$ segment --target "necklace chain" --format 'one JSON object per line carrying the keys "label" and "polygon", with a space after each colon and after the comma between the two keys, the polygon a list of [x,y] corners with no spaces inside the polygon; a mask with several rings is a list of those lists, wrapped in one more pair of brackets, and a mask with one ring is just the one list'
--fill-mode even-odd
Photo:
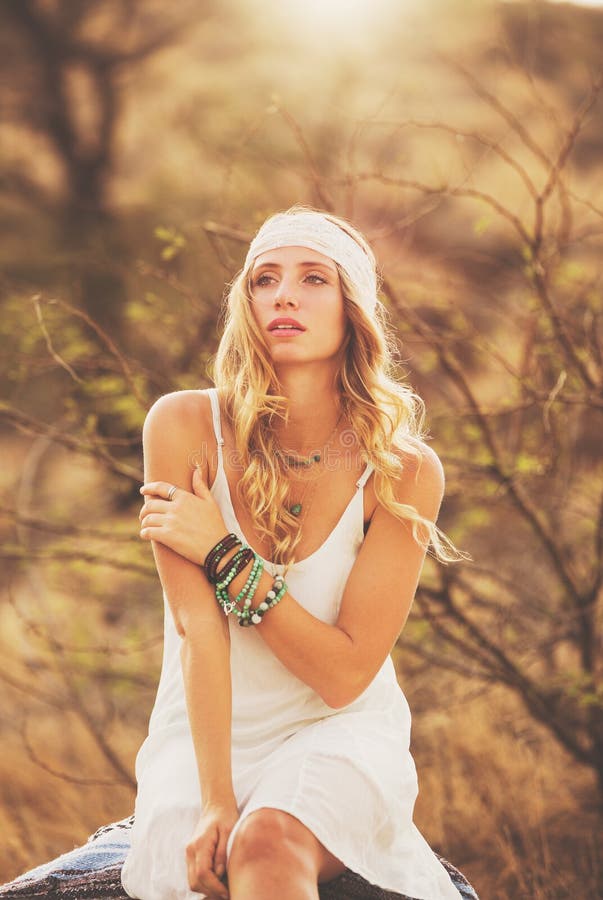
{"label": "necklace chain", "polygon": [[[320,462],[322,457],[321,453],[317,452],[312,453],[308,458],[298,454],[294,455],[283,450],[278,439],[276,439],[277,447],[277,452],[285,461],[290,466],[301,466],[306,468],[310,466],[315,462]],[[323,449],[328,447],[335,434],[343,416],[343,410],[339,416],[331,433],[324,444]]]}
{"label": "necklace chain", "polygon": [[[296,516],[301,516],[299,527],[300,530],[314,496],[320,475],[306,479],[303,491],[300,498],[297,502],[290,505],[289,512]],[[285,452],[280,445],[277,438],[277,452],[288,466],[299,467],[303,469],[308,469],[315,463],[320,463],[323,459],[323,453],[316,452],[307,457],[293,456]],[[328,449],[332,440],[336,433],[343,416],[343,410],[339,416],[332,431],[323,446],[323,452]],[[308,487],[312,484],[312,491],[307,499]]]}

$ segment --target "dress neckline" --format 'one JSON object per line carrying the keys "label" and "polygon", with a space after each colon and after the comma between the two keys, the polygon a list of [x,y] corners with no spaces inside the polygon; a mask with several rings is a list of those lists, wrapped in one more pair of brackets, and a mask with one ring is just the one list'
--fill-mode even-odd
{"label": "dress neckline", "polygon": [[[366,473],[371,467],[370,462],[365,468],[356,485],[356,490],[333,528],[319,547],[306,557],[291,564],[291,568],[310,562],[313,558],[323,551],[347,515],[358,494],[363,498],[363,483]],[[284,564],[268,560],[255,551],[243,531],[235,512],[227,476],[221,459],[219,459],[217,473],[209,492],[213,492],[219,477],[223,479],[231,514],[243,540],[264,563],[277,568],[283,568]]]}
{"label": "dress neckline", "polygon": [[[209,493],[214,493],[219,478],[223,479],[226,496],[232,517],[244,542],[253,550],[251,544],[247,539],[239,522],[235,512],[228,480],[223,462],[223,449],[224,439],[222,435],[220,408],[217,389],[215,387],[208,390],[212,409],[212,418],[215,438],[217,443],[218,457],[216,474]],[[359,493],[363,502],[364,486],[371,474],[374,467],[369,461],[356,483],[356,490],[333,528],[319,547],[308,556],[291,564],[290,569],[309,562],[325,549],[335,533],[341,526]],[[276,568],[284,569],[284,564],[268,560],[258,553],[256,555],[266,564]],[[364,505],[362,501],[360,513],[361,523],[363,523],[364,513]]]}

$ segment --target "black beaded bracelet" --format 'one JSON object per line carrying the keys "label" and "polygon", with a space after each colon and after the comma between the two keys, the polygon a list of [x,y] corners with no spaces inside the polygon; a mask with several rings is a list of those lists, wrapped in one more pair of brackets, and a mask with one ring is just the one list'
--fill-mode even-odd
{"label": "black beaded bracelet", "polygon": [[222,561],[232,548],[241,547],[243,543],[239,540],[236,540],[225,543],[223,548],[218,552],[213,560],[211,565],[206,572],[209,582],[215,584],[221,577],[221,571],[218,570],[218,566],[222,563]]}
{"label": "black beaded bracelet", "polygon": [[208,552],[203,565],[206,568],[211,566],[212,560],[215,556],[219,555],[225,544],[239,541],[238,536],[234,533],[228,533],[217,542]]}
{"label": "black beaded bracelet", "polygon": [[249,547],[245,546],[238,550],[233,556],[217,574],[214,584],[223,584],[226,580],[230,582],[255,558],[255,554]]}
{"label": "black beaded bracelet", "polygon": [[214,560],[211,567],[205,571],[210,583],[215,584],[219,577],[218,568],[225,556],[227,556],[230,550],[239,546],[237,543],[233,543],[224,548]]}
{"label": "black beaded bracelet", "polygon": [[211,583],[215,583],[217,565],[227,552],[235,546],[242,543],[236,534],[229,533],[219,541],[208,553],[205,559],[204,566],[208,579]]}

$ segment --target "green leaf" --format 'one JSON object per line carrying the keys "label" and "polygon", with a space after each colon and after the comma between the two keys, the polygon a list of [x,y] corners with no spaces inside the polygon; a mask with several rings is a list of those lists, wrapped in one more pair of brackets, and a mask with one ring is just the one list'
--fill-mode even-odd
{"label": "green leaf", "polygon": [[483,215],[474,223],[473,230],[475,235],[480,236],[486,232],[489,228],[492,223],[492,218],[487,215]]}

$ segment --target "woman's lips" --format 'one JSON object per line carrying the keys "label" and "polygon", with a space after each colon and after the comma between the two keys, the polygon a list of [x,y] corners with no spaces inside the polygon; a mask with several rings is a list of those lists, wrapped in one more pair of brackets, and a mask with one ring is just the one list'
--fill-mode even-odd
{"label": "woman's lips", "polygon": [[298,335],[303,333],[302,329],[300,329],[293,327],[281,327],[277,328],[270,329],[270,334],[280,336],[291,336]]}
{"label": "woman's lips", "polygon": [[268,328],[269,331],[283,328],[296,329],[303,332],[306,328],[297,320],[292,317],[286,316],[277,316],[269,323]]}

